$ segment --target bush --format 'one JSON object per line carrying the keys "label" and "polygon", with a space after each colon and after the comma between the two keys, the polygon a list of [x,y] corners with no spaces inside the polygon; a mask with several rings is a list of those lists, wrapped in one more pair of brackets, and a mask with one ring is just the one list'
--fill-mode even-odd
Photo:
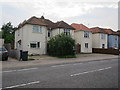
{"label": "bush", "polygon": [[67,56],[59,56],[59,58],[76,58],[76,55],[69,55]]}
{"label": "bush", "polygon": [[74,52],[75,40],[71,38],[71,37],[66,35],[62,33],[62,34],[57,35],[49,40],[48,42],[48,46],[49,50],[48,49],[48,54],[52,56],[59,56],[57,57],[61,56],[74,55]]}
{"label": "bush", "polygon": [[27,60],[36,60],[34,58],[30,58]]}

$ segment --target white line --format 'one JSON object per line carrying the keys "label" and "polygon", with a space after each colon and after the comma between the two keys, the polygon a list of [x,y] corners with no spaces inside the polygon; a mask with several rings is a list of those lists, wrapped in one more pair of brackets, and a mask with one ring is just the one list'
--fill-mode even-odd
{"label": "white line", "polygon": [[3,71],[1,72],[4,73],[13,72],[20,71],[24,71],[28,70],[39,69],[37,68],[27,68],[29,69],[25,69],[15,70]]}
{"label": "white line", "polygon": [[100,71],[112,68],[110,67],[106,67],[108,68],[104,68],[96,70],[88,71],[84,72],[71,75],[69,76],[75,76],[84,74],[93,72]]}
{"label": "white line", "polygon": [[56,67],[67,66],[65,65],[58,65],[54,66],[50,66],[52,67]]}
{"label": "white line", "polygon": [[76,64],[72,64],[75,65],[84,64],[82,63],[74,63]]}
{"label": "white line", "polygon": [[39,69],[37,68],[27,68],[29,69],[25,69],[17,70],[18,71],[24,71],[28,70]]}
{"label": "white line", "polygon": [[32,82],[24,84],[17,85],[6,87],[5,86],[6,90],[8,88],[14,88],[24,86],[28,85],[35,84],[39,83],[41,81],[34,81],[36,82]]}

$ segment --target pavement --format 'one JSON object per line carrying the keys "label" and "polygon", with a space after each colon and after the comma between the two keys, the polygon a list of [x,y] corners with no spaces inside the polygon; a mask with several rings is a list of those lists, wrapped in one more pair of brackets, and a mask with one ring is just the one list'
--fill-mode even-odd
{"label": "pavement", "polygon": [[19,61],[15,59],[11,58],[8,59],[8,61],[3,61],[2,64],[0,64],[0,66],[3,68],[1,69],[14,68],[19,67],[17,68],[22,67],[26,67],[40,65],[48,65],[57,64],[68,63],[83,62],[97,60],[101,60],[105,59],[103,60],[108,59],[117,58],[120,56],[116,55],[102,54],[77,54],[77,58],[70,58],[64,59],[66,58],[62,59],[64,58],[58,58],[47,56],[33,56],[29,58],[34,58],[37,60],[29,61]]}
{"label": "pavement", "polygon": [[[111,59],[117,57],[113,55],[96,55],[96,58],[95,56],[83,57],[72,59],[66,59],[53,60],[52,63],[56,61],[56,63],[61,60],[62,63],[57,64],[51,64],[51,60],[47,60],[44,64],[46,63],[50,63],[49,65],[42,65],[39,63],[40,65],[31,66],[27,67],[11,68],[7,69],[3,69],[2,74],[2,87],[3,89],[14,88],[18,89],[16,88],[54,88],[118,88],[118,58],[114,59]],[[63,63],[63,61],[66,62],[64,61],[68,62],[68,61],[72,62],[73,63]],[[105,58],[109,58],[107,59],[103,59],[103,57]],[[36,62],[37,60],[36,61],[32,61],[32,62]],[[42,62],[41,62],[42,64],[44,63]],[[71,61],[76,61],[74,62]],[[101,56],[101,58],[99,57]],[[86,58],[88,59],[85,59]],[[89,60],[91,61],[88,61]],[[84,61],[86,62],[83,62]]]}

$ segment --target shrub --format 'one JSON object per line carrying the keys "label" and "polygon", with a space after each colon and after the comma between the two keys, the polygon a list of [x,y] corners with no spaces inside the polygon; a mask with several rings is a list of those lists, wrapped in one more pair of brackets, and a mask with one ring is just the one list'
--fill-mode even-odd
{"label": "shrub", "polygon": [[62,34],[57,35],[49,40],[48,43],[48,47],[49,49],[48,54],[52,56],[59,56],[57,57],[61,56],[74,55],[73,49],[74,49],[75,44],[75,40],[71,38],[71,37],[66,35],[62,33]]}

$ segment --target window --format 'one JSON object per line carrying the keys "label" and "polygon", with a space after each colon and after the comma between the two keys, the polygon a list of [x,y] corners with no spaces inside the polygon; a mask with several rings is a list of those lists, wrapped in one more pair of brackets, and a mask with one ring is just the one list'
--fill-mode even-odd
{"label": "window", "polygon": [[89,32],[88,31],[84,31],[84,36],[85,38],[89,38]]}
{"label": "window", "polygon": [[85,43],[85,48],[88,48],[88,43]]}
{"label": "window", "polygon": [[50,31],[48,31],[48,37],[50,37]]}
{"label": "window", "polygon": [[68,29],[64,29],[64,34],[66,35],[70,35],[70,30]]}
{"label": "window", "polygon": [[117,40],[117,36],[114,36],[114,40],[116,41]]}
{"label": "window", "polygon": [[40,26],[34,25],[33,28],[33,32],[39,33],[37,32],[42,32],[42,27]]}
{"label": "window", "polygon": [[102,44],[102,48],[105,48],[105,44]]}
{"label": "window", "polygon": [[105,39],[105,34],[101,34],[101,39]]}
{"label": "window", "polygon": [[40,42],[31,42],[30,44],[30,48],[40,48]]}

